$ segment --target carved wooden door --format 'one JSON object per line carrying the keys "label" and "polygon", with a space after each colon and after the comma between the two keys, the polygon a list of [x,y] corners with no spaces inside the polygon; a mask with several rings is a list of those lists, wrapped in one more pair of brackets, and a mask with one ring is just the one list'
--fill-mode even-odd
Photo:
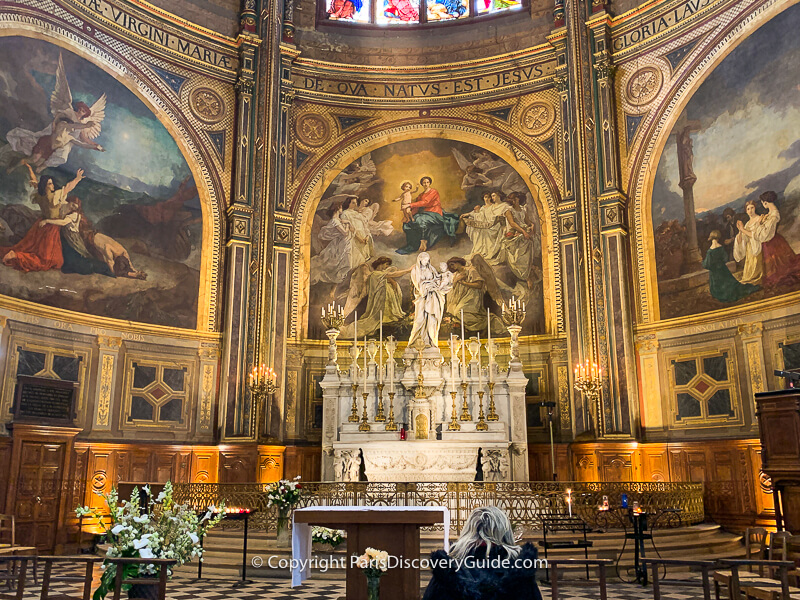
{"label": "carved wooden door", "polygon": [[19,476],[17,487],[15,514],[16,514],[16,544],[35,547],[41,552],[52,552],[55,543],[61,494],[61,484],[66,448],[66,443],[46,443],[26,441],[22,443]]}

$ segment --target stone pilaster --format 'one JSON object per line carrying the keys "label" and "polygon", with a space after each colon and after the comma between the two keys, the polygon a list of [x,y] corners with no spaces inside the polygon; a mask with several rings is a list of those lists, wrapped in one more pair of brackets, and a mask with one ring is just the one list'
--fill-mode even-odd
{"label": "stone pilaster", "polygon": [[743,407],[745,414],[755,412],[755,405],[754,394],[761,392],[768,391],[766,370],[763,349],[763,323],[758,322],[739,325],[738,332],[742,345],[747,371],[748,389],[748,395],[743,395]]}
{"label": "stone pilaster", "polygon": [[199,350],[199,378],[196,423],[196,431],[199,436],[213,435],[213,413],[216,395],[220,352],[218,346],[214,344],[203,344]]}
{"label": "stone pilaster", "polygon": [[663,410],[661,392],[661,381],[658,355],[659,343],[655,334],[646,334],[638,337],[636,342],[638,358],[638,368],[642,404],[641,425],[645,433],[664,429]]}
{"label": "stone pilaster", "polygon": [[253,219],[252,171],[252,157],[254,121],[253,89],[255,78],[256,55],[259,39],[244,27],[238,38],[240,50],[240,70],[236,86],[237,96],[237,137],[235,145],[233,199],[227,211],[228,223],[228,237],[226,245],[226,259],[227,271],[225,281],[226,298],[222,371],[220,398],[220,419],[223,439],[255,439],[253,424],[254,413],[251,398],[246,386],[246,376],[250,362],[258,362],[258,355],[253,355],[249,362],[245,349],[254,347],[248,340],[252,335],[247,326]]}
{"label": "stone pilaster", "polygon": [[599,341],[608,361],[608,394],[603,397],[604,429],[610,435],[635,435],[638,418],[638,408],[635,351],[632,332],[635,312],[631,310],[630,267],[630,254],[626,213],[627,199],[620,189],[619,144],[619,133],[616,126],[613,86],[615,72],[610,53],[610,17],[603,12],[588,24],[593,61],[594,123],[597,157],[596,180],[597,203],[602,249],[601,267],[605,284],[603,298],[605,313],[602,320],[606,325],[607,337]]}
{"label": "stone pilaster", "polygon": [[100,335],[97,339],[99,349],[98,356],[98,374],[94,404],[95,408],[92,426],[92,431],[110,431],[112,427],[112,417],[114,406],[114,393],[117,387],[117,375],[120,363],[119,358],[122,342],[122,338]]}

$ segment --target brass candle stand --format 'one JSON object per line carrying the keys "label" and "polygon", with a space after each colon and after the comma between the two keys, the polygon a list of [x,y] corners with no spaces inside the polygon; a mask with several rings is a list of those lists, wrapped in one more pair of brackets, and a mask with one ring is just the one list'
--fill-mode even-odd
{"label": "brass candle stand", "polygon": [[359,426],[359,431],[370,431],[371,427],[368,421],[367,406],[367,402],[369,395],[368,391],[362,394],[363,400],[363,412],[360,425]]}
{"label": "brass candle stand", "polygon": [[388,417],[386,421],[385,428],[386,431],[397,431],[397,425],[394,420],[393,399],[394,401],[395,392],[390,392],[388,393],[390,404],[390,408]]}
{"label": "brass candle stand", "polygon": [[470,412],[467,398],[467,394],[468,386],[467,382],[460,383],[462,391],[463,399],[462,412],[461,410],[460,420],[468,422],[472,420],[472,416]]}
{"label": "brass candle stand", "polygon": [[378,393],[378,406],[377,411],[375,417],[375,422],[385,422],[386,418],[384,414],[383,391],[385,384],[383,383],[377,383]]}
{"label": "brass candle stand", "polygon": [[359,418],[357,402],[357,391],[358,387],[359,387],[357,383],[353,383],[352,386],[353,398],[350,417],[348,417],[348,421],[354,423],[359,422]]}
{"label": "brass candle stand", "polygon": [[488,425],[485,420],[483,405],[483,399],[485,392],[482,390],[477,392],[479,399],[479,414],[478,421],[476,425],[476,431],[488,431]]}
{"label": "brass candle stand", "polygon": [[451,419],[450,423],[448,427],[448,431],[459,431],[461,428],[457,415],[458,413],[456,400],[457,396],[457,391],[451,391],[452,402]]}
{"label": "brass candle stand", "polygon": [[507,326],[508,331],[511,335],[510,362],[519,361],[519,343],[518,339],[526,316],[525,307],[525,303],[520,301],[512,296],[508,304],[504,302],[502,306],[502,317]]}
{"label": "brass candle stand", "polygon": [[340,330],[344,323],[345,319],[342,307],[332,304],[322,309],[322,322],[326,329],[326,334],[329,339],[329,348],[328,365],[337,365],[338,360],[337,351],[337,340]]}
{"label": "brass candle stand", "polygon": [[486,417],[487,421],[498,421],[499,417],[496,412],[494,397],[494,393],[493,392],[495,384],[494,382],[488,382],[489,396],[489,411]]}

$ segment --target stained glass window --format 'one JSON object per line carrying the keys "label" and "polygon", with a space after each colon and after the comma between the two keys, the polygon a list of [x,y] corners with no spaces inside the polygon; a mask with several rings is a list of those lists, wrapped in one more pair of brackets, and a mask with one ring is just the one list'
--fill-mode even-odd
{"label": "stained glass window", "polygon": [[477,11],[479,15],[499,12],[508,9],[518,8],[522,6],[522,2],[518,0],[477,0]]}
{"label": "stained glass window", "polygon": [[370,0],[327,0],[327,6],[326,13],[329,20],[336,21],[365,23],[370,22],[370,10],[371,4]]}
{"label": "stained glass window", "polygon": [[429,22],[463,18],[469,16],[469,8],[467,0],[429,0],[427,3],[427,18]]}
{"label": "stained glass window", "polygon": [[420,5],[419,0],[379,0],[381,8],[376,20],[378,23],[389,24],[414,24],[420,22]]}
{"label": "stained glass window", "polygon": [[329,22],[404,26],[460,20],[493,15],[527,6],[527,0],[318,0],[321,20]]}

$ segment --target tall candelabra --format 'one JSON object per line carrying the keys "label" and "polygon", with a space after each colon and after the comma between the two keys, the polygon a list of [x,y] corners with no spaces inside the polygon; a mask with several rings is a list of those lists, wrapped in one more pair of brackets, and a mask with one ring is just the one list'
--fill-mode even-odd
{"label": "tall candelabra", "polygon": [[583,364],[578,364],[575,368],[575,389],[582,393],[587,400],[594,413],[594,423],[595,435],[598,439],[603,435],[602,414],[600,403],[600,393],[602,389],[602,372],[600,367],[594,363],[588,360]]}
{"label": "tall candelabra", "polygon": [[267,400],[274,394],[277,389],[277,377],[275,372],[272,368],[268,368],[263,363],[257,367],[253,367],[248,379],[248,386],[255,401],[256,409],[256,425],[259,434],[263,431],[262,420],[266,418],[267,412]]}
{"label": "tall candelabra", "polygon": [[345,320],[345,316],[341,306],[332,303],[322,309],[322,315],[321,319],[323,324],[326,328],[326,334],[329,339],[329,350],[328,365],[337,365],[338,360],[337,347],[336,341],[339,335],[342,326]]}
{"label": "tall candelabra", "polygon": [[519,360],[519,345],[518,338],[522,328],[522,324],[526,316],[525,307],[525,303],[520,301],[512,296],[508,304],[504,302],[502,306],[502,317],[511,335],[511,361]]}

